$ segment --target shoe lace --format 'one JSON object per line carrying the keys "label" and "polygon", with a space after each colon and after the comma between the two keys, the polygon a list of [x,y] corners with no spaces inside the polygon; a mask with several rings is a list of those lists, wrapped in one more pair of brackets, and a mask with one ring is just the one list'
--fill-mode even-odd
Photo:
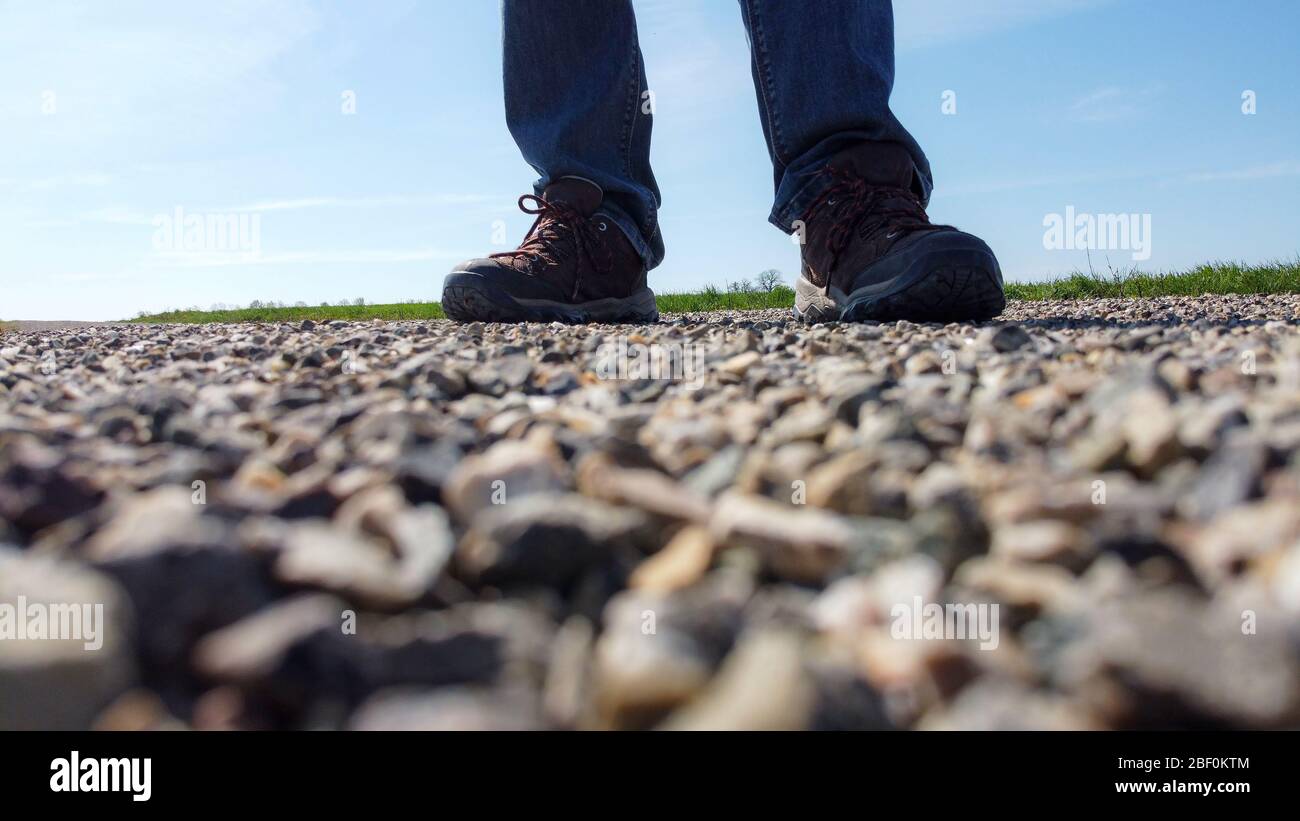
{"label": "shoe lace", "polygon": [[813,201],[806,212],[806,218],[826,216],[831,226],[826,238],[827,249],[832,255],[825,288],[830,288],[830,272],[834,270],[840,255],[848,246],[855,234],[864,241],[888,231],[886,239],[901,238],[916,232],[944,230],[952,230],[951,226],[931,223],[918,196],[908,189],[890,186],[871,185],[861,178],[842,169],[828,167],[825,172],[833,176],[834,182]]}
{"label": "shoe lace", "polygon": [[549,201],[537,195],[525,194],[518,199],[520,211],[537,217],[524,240],[516,250],[489,254],[493,258],[508,258],[512,267],[531,276],[539,276],[541,272],[537,265],[558,266],[571,259],[576,259],[572,299],[576,301],[581,287],[584,260],[597,273],[609,273],[613,266],[613,255],[601,234],[607,230],[608,221],[591,219],[566,203]]}

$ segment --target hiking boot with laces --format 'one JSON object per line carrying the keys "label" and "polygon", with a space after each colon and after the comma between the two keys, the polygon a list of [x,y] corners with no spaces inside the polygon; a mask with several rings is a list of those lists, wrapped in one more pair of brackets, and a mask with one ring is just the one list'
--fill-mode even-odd
{"label": "hiking boot with laces", "polygon": [[795,316],[805,321],[892,321],[945,322],[991,319],[1005,308],[1002,276],[996,257],[985,242],[952,226],[932,224],[911,184],[914,164],[902,146],[879,144],[848,149],[832,158],[824,172],[831,183],[802,215],[802,273],[796,285]]}
{"label": "hiking boot with laces", "polygon": [[537,217],[519,248],[458,264],[444,282],[442,308],[449,318],[459,321],[518,322],[654,322],[659,318],[654,295],[648,286],[645,261],[613,220],[597,212],[604,194],[593,182],[567,177],[552,182],[540,196],[529,194],[519,198],[520,209]]}

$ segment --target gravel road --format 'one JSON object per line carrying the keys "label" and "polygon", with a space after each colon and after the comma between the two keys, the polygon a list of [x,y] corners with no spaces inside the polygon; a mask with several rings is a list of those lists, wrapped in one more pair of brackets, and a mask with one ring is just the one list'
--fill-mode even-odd
{"label": "gravel road", "polygon": [[[67,728],[1002,728],[1297,727],[1300,699],[1300,301],[1295,295],[1014,303],[996,324],[797,326],[784,311],[669,316],[653,327],[455,324],[441,321],[79,327],[0,334],[0,727]],[[39,640],[38,618],[81,603],[83,634]]]}

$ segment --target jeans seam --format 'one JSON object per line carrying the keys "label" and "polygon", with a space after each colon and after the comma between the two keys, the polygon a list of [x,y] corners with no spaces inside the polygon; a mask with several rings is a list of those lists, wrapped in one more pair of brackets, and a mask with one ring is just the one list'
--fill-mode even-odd
{"label": "jeans seam", "polygon": [[[630,180],[634,179],[631,164],[631,150],[635,135],[635,127],[639,118],[640,81],[643,71],[643,56],[634,37],[631,49],[631,60],[629,88],[629,104],[626,120],[625,138],[622,147],[622,153],[624,165],[623,170],[625,177]],[[649,244],[659,232],[656,209],[651,208],[648,218],[648,236],[644,236],[641,228],[637,226],[637,232],[641,237],[641,245],[644,246],[643,255],[648,257]]]}
{"label": "jeans seam", "polygon": [[[659,231],[657,216],[657,206],[653,206],[649,209],[648,220],[649,236],[645,238],[647,245],[658,235]],[[644,59],[638,42],[635,46],[636,62],[636,70],[634,76],[639,90],[639,81],[644,72]],[[633,116],[637,118],[640,107],[636,104],[640,99],[640,95],[636,95],[634,99]],[[631,177],[630,169],[627,176]]]}
{"label": "jeans seam", "polygon": [[637,93],[640,73],[639,49],[634,39],[632,39],[629,66],[628,105],[625,114],[625,125],[621,151],[623,163],[623,173],[627,179],[632,179],[631,162],[631,148],[635,129]]}
{"label": "jeans seam", "polygon": [[[638,103],[639,99],[640,79],[642,72],[642,56],[636,38],[632,39],[629,66],[628,104],[625,114],[625,123],[623,139],[620,147],[623,166],[623,173],[626,179],[630,180],[634,179],[631,160],[631,153],[639,111]],[[638,237],[633,242],[645,258],[649,256],[649,243],[658,232],[657,219],[652,210],[650,217],[650,233],[648,237],[643,236],[640,227],[636,227]],[[625,228],[629,227],[621,220],[614,220]]]}
{"label": "jeans seam", "polygon": [[776,110],[770,99],[773,86],[767,47],[762,21],[753,0],[745,0],[745,12],[749,18],[751,35],[754,43],[754,55],[759,75],[758,90],[762,104],[760,113],[767,121],[772,137],[772,148],[775,159],[783,166],[788,165],[783,147],[784,140]]}

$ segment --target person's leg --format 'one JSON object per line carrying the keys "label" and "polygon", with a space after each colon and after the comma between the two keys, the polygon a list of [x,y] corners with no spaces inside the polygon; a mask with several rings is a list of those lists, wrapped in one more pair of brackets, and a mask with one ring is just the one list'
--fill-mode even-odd
{"label": "person's leg", "polygon": [[992,251],[978,237],[929,222],[925,209],[932,187],[930,166],[922,150],[888,106],[894,78],[893,14],[890,0],[820,0],[804,4],[777,0],[739,0],[751,48],[753,74],[762,124],[774,169],[775,196],[770,222],[801,239],[802,267],[796,290],[796,314],[805,320],[902,319],[947,321],[988,318],[1004,308],[1001,273]]}
{"label": "person's leg", "polygon": [[847,148],[865,143],[899,146],[910,156],[914,169],[912,186],[924,203],[932,187],[930,167],[922,149],[891,112],[889,101],[894,79],[894,36],[891,0],[821,0],[809,3],[790,3],[779,0],[740,0],[751,49],[751,64],[763,130],[775,172],[775,203],[769,220],[787,233],[827,183],[818,175],[832,157]]}
{"label": "person's leg", "polygon": [[461,321],[648,322],[659,317],[654,296],[647,283],[647,272],[662,260],[664,249],[656,217],[661,198],[648,162],[653,111],[644,98],[646,85],[631,0],[503,0],[503,51],[506,122],[526,161],[541,175],[532,194],[520,198],[521,209],[538,217],[518,248],[461,263],[444,279],[442,306],[448,317]]}
{"label": "person's leg", "polygon": [[601,210],[621,226],[651,269],[661,261],[664,251],[657,218],[661,196],[649,164],[652,110],[644,97],[647,87],[631,0],[503,0],[504,93],[507,124],[526,161],[541,175],[534,188],[539,196],[549,184],[567,175],[594,181],[605,192]]}

